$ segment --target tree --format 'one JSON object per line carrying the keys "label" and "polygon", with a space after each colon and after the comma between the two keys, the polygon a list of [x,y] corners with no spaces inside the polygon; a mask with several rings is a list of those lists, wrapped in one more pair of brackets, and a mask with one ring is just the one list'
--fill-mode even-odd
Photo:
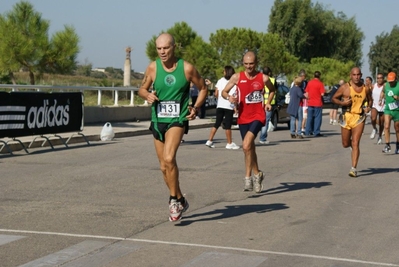
{"label": "tree", "polygon": [[[172,27],[165,32],[172,34],[174,38],[177,46],[175,53],[176,56],[184,59],[194,65],[202,76],[211,80],[216,78],[216,68],[218,68],[218,56],[216,52],[209,44],[205,43],[201,37],[185,22],[177,23]],[[155,60],[158,56],[155,43],[157,36],[153,36],[150,41],[147,42],[146,53],[150,60]]]}
{"label": "tree", "polygon": [[261,45],[259,49],[258,54],[259,65],[262,67],[268,66],[272,69],[274,74],[285,73],[298,72],[298,58],[290,54],[284,44],[280,37],[276,34],[269,33],[267,34],[263,34],[261,38]]}
{"label": "tree", "polygon": [[51,39],[49,43],[47,49],[45,46],[44,49],[45,53],[40,62],[39,66],[41,72],[55,73],[62,74],[70,74],[77,69],[77,55],[79,52],[79,36],[75,32],[74,27],[66,25],[63,31],[59,31],[54,34]]}
{"label": "tree", "polygon": [[40,13],[35,11],[29,2],[21,1],[14,6],[12,11],[8,12],[4,15],[0,15],[0,71],[8,72],[14,83],[13,72],[19,71],[22,68],[28,70],[31,84],[35,84],[35,73],[49,72],[66,74],[72,72],[76,67],[76,57],[79,51],[78,45],[79,39],[72,26],[65,26],[65,31],[56,32],[49,41],[48,35],[49,21],[42,18]]}
{"label": "tree", "polygon": [[11,82],[10,77],[8,74],[9,73],[0,73],[0,84],[7,84]]}
{"label": "tree", "polygon": [[250,50],[257,53],[261,45],[261,38],[262,34],[245,28],[237,28],[235,27],[231,29],[221,29],[217,30],[215,34],[211,32],[210,40],[210,44],[217,52],[220,58],[220,62],[221,66],[229,65],[236,69],[236,71],[242,69],[242,58],[245,53]]}
{"label": "tree", "polygon": [[[174,37],[177,48],[174,54],[178,57],[183,57],[183,52],[182,48],[189,46],[194,40],[197,36],[197,34],[185,21],[180,23],[175,23],[175,25],[166,31],[166,32],[170,34]],[[148,57],[153,62],[158,56],[155,42],[158,36],[154,36],[146,43],[146,53]],[[165,33],[163,30],[160,34]]]}
{"label": "tree", "polygon": [[322,57],[334,58],[342,61],[346,61],[350,60],[354,61],[356,65],[361,66],[361,59],[362,55],[361,48],[361,43],[364,38],[364,34],[357,26],[354,18],[349,19],[340,11],[336,17],[333,11],[327,10],[320,3],[312,4],[311,0],[275,0],[269,19],[268,31],[279,35],[290,53],[296,56],[303,62],[310,62],[311,58]]}
{"label": "tree", "polygon": [[384,32],[377,36],[375,42],[372,42],[369,53],[368,52],[371,74],[375,75],[376,69],[378,66],[378,72],[385,73],[385,74],[390,71],[399,72],[399,26],[394,24],[393,28],[389,34]]}
{"label": "tree", "polygon": [[92,63],[89,62],[88,59],[85,59],[84,63],[80,65],[77,65],[77,68],[75,72],[76,75],[86,76],[89,77],[91,73],[92,68]]}
{"label": "tree", "polygon": [[338,12],[336,19],[331,19],[328,23],[332,33],[329,37],[330,39],[328,42],[327,48],[331,46],[329,53],[330,57],[338,60],[344,62],[349,60],[353,61],[355,65],[361,67],[363,62],[361,61],[362,55],[361,48],[361,44],[364,39],[364,35],[362,31],[358,28],[354,17],[348,19],[346,15],[342,12]]}
{"label": "tree", "polygon": [[203,39],[198,35],[186,48],[182,47],[183,51],[182,51],[184,59],[193,64],[199,72],[203,77],[214,81],[219,77],[218,72],[220,68],[219,57],[215,49],[209,44],[203,41]]}
{"label": "tree", "polygon": [[[301,64],[299,67],[306,70],[308,77],[308,79],[312,79],[314,71],[320,71],[322,75],[321,79],[325,85],[333,85],[338,83],[341,79],[345,80],[349,79],[350,70],[354,67],[354,61],[342,62],[335,59],[327,58],[313,58],[310,63]],[[298,73],[294,73],[293,77],[294,76]]]}

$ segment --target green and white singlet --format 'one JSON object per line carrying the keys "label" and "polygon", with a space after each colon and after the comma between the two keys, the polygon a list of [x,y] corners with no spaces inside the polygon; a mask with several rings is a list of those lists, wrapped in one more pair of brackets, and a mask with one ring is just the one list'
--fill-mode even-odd
{"label": "green and white singlet", "polygon": [[190,84],[186,79],[184,71],[184,59],[178,59],[176,68],[171,72],[165,71],[159,58],[156,61],[156,75],[153,87],[159,100],[153,103],[151,108],[152,110],[152,122],[157,123],[182,123],[187,120],[186,116],[190,115],[188,109],[189,101]]}
{"label": "green and white singlet", "polygon": [[385,97],[385,111],[394,111],[398,111],[399,109],[399,100],[395,100],[394,97],[394,95],[399,95],[399,82],[396,82],[395,86],[393,87],[391,87],[389,82],[388,81],[385,85],[384,89]]}

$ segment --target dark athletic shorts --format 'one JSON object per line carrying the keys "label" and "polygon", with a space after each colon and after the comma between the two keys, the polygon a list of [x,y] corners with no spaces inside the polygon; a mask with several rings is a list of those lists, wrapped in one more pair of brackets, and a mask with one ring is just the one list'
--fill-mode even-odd
{"label": "dark athletic shorts", "polygon": [[375,110],[376,110],[378,115],[379,116],[384,115],[384,111],[380,111],[378,110],[374,107],[371,108]]}
{"label": "dark athletic shorts", "polygon": [[262,127],[264,126],[260,121],[256,120],[248,124],[239,124],[239,128],[242,139],[244,139],[245,136],[248,131],[252,132],[256,138],[258,133],[259,133]]}
{"label": "dark athletic shorts", "polygon": [[151,130],[155,139],[164,142],[165,140],[165,134],[170,128],[175,127],[184,127],[185,131],[184,130],[184,134],[187,134],[189,129],[189,125],[188,121],[186,121],[182,123],[177,122],[169,123],[157,123],[151,122],[151,124],[149,128],[149,130]]}
{"label": "dark athletic shorts", "polygon": [[332,104],[331,110],[332,109],[333,109],[337,110],[340,106],[336,104]]}
{"label": "dark athletic shorts", "polygon": [[217,130],[220,126],[224,117],[224,127],[227,131],[227,129],[231,129],[232,122],[233,120],[234,110],[227,109],[221,108],[217,108],[216,111],[216,121],[214,125],[214,126]]}

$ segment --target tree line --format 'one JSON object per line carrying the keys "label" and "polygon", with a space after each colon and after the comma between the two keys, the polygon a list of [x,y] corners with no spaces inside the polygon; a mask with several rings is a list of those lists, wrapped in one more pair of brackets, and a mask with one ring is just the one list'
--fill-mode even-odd
{"label": "tree line", "polygon": [[[301,68],[311,73],[317,70],[321,71],[324,83],[331,85],[346,77],[353,66],[363,66],[361,49],[364,33],[357,25],[354,17],[349,18],[342,12],[335,12],[318,3],[314,3],[310,0],[275,0],[270,12],[269,23],[265,27],[265,32],[257,32],[247,28],[219,29],[209,37],[209,42],[204,41],[186,22],[179,22],[164,31],[173,34],[177,45],[176,55],[194,64],[203,76],[211,80],[215,80],[222,76],[222,70],[225,65],[231,65],[238,71],[242,70],[242,55],[250,49],[258,55],[259,67],[269,66],[275,74],[284,73],[291,79]],[[22,69],[29,72],[31,85],[35,83],[35,77],[46,73],[90,75],[91,64],[79,65],[76,59],[79,52],[79,37],[72,26],[65,25],[64,29],[48,36],[49,21],[42,18],[40,13],[34,10],[33,5],[26,1],[21,1],[14,6],[12,10],[0,16],[0,77],[7,77],[16,84],[13,73]],[[379,72],[397,71],[398,65],[399,50],[395,48],[399,45],[399,27],[395,25],[390,33],[383,33],[376,37],[375,43],[371,45],[369,55],[370,71],[374,75],[377,66]],[[157,57],[155,45],[156,34],[146,44],[146,54],[151,61]]]}

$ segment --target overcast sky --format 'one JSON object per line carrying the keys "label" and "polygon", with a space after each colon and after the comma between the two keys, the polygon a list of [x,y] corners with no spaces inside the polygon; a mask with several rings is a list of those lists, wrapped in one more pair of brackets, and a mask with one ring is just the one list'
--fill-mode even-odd
{"label": "overcast sky", "polygon": [[[234,27],[248,28],[260,32],[266,32],[271,8],[275,0],[258,0],[244,1],[222,0],[171,0],[167,1],[155,0],[69,0],[65,1],[47,0],[29,0],[33,5],[36,11],[42,13],[42,18],[50,20],[50,34],[56,31],[63,30],[64,25],[73,25],[81,39],[81,51],[78,56],[79,63],[92,63],[93,67],[106,67],[123,68],[125,56],[125,47],[130,46],[134,49],[131,53],[132,67],[135,71],[145,71],[149,61],[145,53],[146,43],[155,35],[172,27],[175,23],[184,21],[207,42],[211,33],[215,33],[219,29],[230,29]],[[342,11],[349,17],[355,16],[357,25],[361,28],[365,35],[363,43],[363,64],[362,71],[364,77],[370,75],[368,60],[367,56],[371,43],[375,41],[375,37],[383,32],[390,32],[395,24],[399,24],[398,16],[399,0],[318,0],[330,10]],[[2,0],[0,7],[1,14],[11,10],[18,0]]]}

